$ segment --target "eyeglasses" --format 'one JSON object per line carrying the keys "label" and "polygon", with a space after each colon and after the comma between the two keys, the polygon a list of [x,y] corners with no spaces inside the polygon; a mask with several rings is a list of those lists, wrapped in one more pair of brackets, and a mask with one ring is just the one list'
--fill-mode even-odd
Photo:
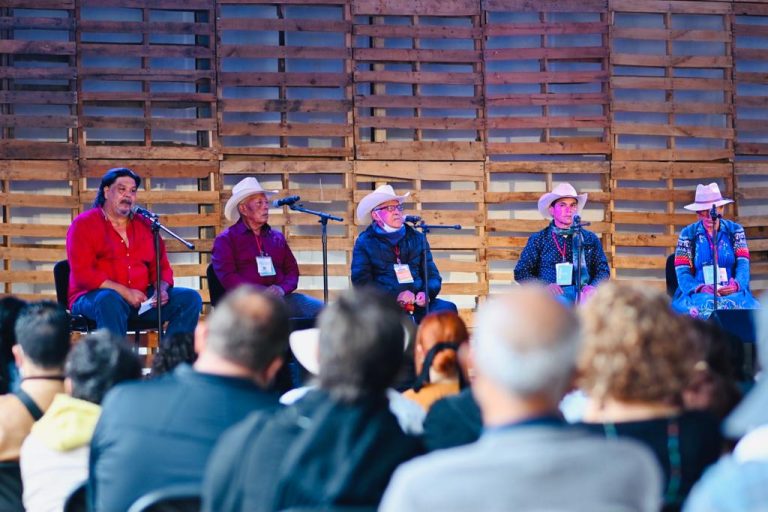
{"label": "eyeglasses", "polygon": [[268,201],[255,201],[250,204],[256,207],[259,208],[266,206],[267,206],[271,203]]}
{"label": "eyeglasses", "polygon": [[390,205],[382,207],[376,208],[375,207],[374,211],[380,211],[385,210],[390,213],[394,213],[396,211],[400,211],[400,212],[404,211],[404,205],[400,204],[396,205]]}

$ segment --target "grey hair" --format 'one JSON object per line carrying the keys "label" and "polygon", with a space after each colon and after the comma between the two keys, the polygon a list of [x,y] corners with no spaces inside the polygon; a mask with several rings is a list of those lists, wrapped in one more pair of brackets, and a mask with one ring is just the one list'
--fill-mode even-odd
{"label": "grey hair", "polygon": [[580,344],[580,333],[578,321],[574,313],[560,304],[541,286],[523,285],[502,298],[491,298],[479,308],[476,318],[475,334],[472,343],[478,371],[511,394],[524,397],[544,395],[558,402],[571,383]]}
{"label": "grey hair", "polygon": [[339,297],[337,301],[327,306],[318,319],[320,331],[319,337],[320,385],[338,400],[350,402],[365,396],[383,395],[394,380],[402,364],[404,339],[403,314],[393,298],[373,289],[360,288],[351,290]]}
{"label": "grey hair", "polygon": [[284,355],[288,348],[289,325],[286,307],[281,300],[262,293],[251,285],[242,285],[226,296],[210,315],[207,322],[207,337],[205,350],[209,350],[228,360],[242,365],[255,372],[259,372],[267,368],[276,358]]}

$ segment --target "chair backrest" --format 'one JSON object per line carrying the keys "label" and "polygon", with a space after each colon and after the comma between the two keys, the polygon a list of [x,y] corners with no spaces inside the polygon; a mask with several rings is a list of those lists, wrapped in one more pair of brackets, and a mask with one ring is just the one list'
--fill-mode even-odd
{"label": "chair backrest", "polygon": [[674,296],[675,293],[678,287],[678,283],[677,276],[675,268],[675,254],[673,253],[667,257],[666,264],[666,271],[665,275],[666,279],[666,286],[667,292],[670,297]]}
{"label": "chair backrest", "polygon": [[54,268],[53,268],[57,302],[63,307],[68,309],[68,289],[70,268],[68,260],[60,260],[54,264]]}
{"label": "chair backrest", "polygon": [[86,492],[87,480],[82,482],[77,486],[71,490],[69,494],[64,501],[63,512],[86,512],[87,510]]}
{"label": "chair backrest", "polygon": [[214,308],[226,293],[213,268],[212,264],[209,263],[206,270],[206,275],[207,277],[211,304]]}
{"label": "chair backrest", "polygon": [[0,510],[10,512],[24,512],[22,500],[22,482],[20,468],[18,461],[10,461],[6,462],[0,462]]}
{"label": "chair backrest", "polygon": [[182,485],[170,486],[152,491],[137,499],[128,510],[128,512],[200,512],[202,502],[200,493],[201,491],[199,484],[186,484]]}

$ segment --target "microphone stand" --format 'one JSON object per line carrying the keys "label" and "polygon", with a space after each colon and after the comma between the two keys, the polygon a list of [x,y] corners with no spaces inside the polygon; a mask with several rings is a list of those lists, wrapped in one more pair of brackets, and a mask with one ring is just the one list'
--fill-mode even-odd
{"label": "microphone stand", "polygon": [[157,302],[156,306],[157,310],[158,326],[158,345],[163,335],[162,327],[163,323],[162,316],[161,287],[161,269],[160,246],[160,240],[159,231],[161,230],[174,238],[191,250],[195,248],[194,244],[184,239],[160,223],[159,216],[155,215],[154,217],[144,216],[151,221],[151,227],[153,235],[155,254],[155,264],[156,274],[155,293],[157,298]]}
{"label": "microphone stand", "polygon": [[428,258],[428,247],[427,236],[431,229],[449,229],[460,230],[462,225],[434,225],[426,224],[425,220],[421,220],[417,223],[413,223],[415,228],[421,229],[424,236],[424,241],[422,249],[422,260],[425,300],[425,315],[429,313],[430,296],[429,291],[429,269],[427,264]]}
{"label": "microphone stand", "polygon": [[296,203],[288,205],[291,210],[318,216],[319,218],[318,222],[322,225],[322,247],[323,269],[323,284],[324,304],[328,304],[328,272],[327,249],[327,224],[329,220],[332,220],[342,222],[343,218],[326,213],[312,210],[304,208],[303,205],[297,205]]}
{"label": "microphone stand", "polygon": [[583,236],[582,227],[592,225],[588,222],[581,222],[580,218],[574,220],[573,224],[574,234],[574,251],[576,258],[577,265],[576,270],[577,287],[576,304],[579,304],[581,300],[582,288],[582,270],[581,263],[583,247]]}
{"label": "microphone stand", "polygon": [[713,259],[713,315],[718,309],[718,295],[717,295],[719,280],[718,255],[718,251],[717,247],[718,243],[718,216],[715,205],[713,204],[709,214],[712,221]]}

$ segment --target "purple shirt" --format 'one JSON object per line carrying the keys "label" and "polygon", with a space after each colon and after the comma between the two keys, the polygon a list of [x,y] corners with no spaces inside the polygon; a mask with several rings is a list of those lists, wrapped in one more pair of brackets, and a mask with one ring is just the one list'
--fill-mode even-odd
{"label": "purple shirt", "polygon": [[276,272],[275,276],[260,276],[257,267],[256,257],[261,255],[254,233],[248,228],[241,218],[235,223],[216,237],[212,252],[212,264],[215,272],[225,290],[229,291],[242,284],[250,284],[260,288],[279,285],[287,295],[297,288],[299,273],[297,262],[282,233],[273,229],[266,224],[260,229],[259,242],[264,255],[271,257]]}

